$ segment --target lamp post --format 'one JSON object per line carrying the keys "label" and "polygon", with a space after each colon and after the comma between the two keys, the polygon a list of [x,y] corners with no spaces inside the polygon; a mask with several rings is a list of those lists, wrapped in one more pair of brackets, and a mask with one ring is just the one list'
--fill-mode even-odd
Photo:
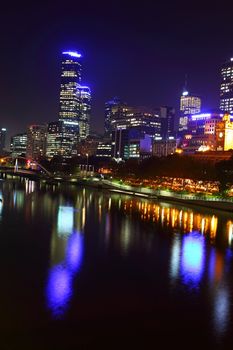
{"label": "lamp post", "polygon": [[86,165],[86,175],[87,177],[88,169],[88,153],[86,153],[87,160]]}

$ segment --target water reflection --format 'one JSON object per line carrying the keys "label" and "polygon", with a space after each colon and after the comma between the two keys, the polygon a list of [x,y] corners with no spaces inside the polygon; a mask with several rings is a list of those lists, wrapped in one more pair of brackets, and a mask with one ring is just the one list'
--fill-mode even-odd
{"label": "water reflection", "polygon": [[55,318],[59,318],[63,317],[68,307],[73,294],[73,282],[74,278],[80,269],[82,264],[83,257],[84,241],[83,234],[78,229],[80,219],[83,220],[83,213],[80,217],[80,211],[71,206],[60,205],[58,209],[57,220],[53,232],[51,246],[51,260],[52,266],[49,271],[46,289],[46,296],[48,308],[51,310],[52,314]]}
{"label": "water reflection", "polygon": [[192,232],[183,238],[182,246],[181,265],[181,276],[184,283],[189,287],[194,288],[198,287],[200,281],[203,273],[204,265],[205,251],[204,253],[205,245],[204,237],[197,232]]}
{"label": "water reflection", "polygon": [[[40,229],[48,230],[46,234],[46,245],[51,234],[49,259],[46,283],[44,287],[46,304],[50,315],[55,318],[64,318],[70,306],[74,307],[84,293],[79,293],[79,288],[85,288],[82,279],[84,275],[88,286],[93,284],[93,275],[82,268],[84,264],[84,237],[85,239],[85,266],[96,266],[102,280],[115,272],[123,292],[124,288],[137,291],[137,284],[141,284],[140,274],[143,274],[145,286],[148,284],[153,291],[154,299],[149,301],[153,304],[165,300],[167,293],[170,297],[183,295],[175,301],[183,305],[183,298],[189,307],[190,295],[206,306],[208,322],[207,326],[211,325],[212,334],[223,337],[231,327],[232,301],[232,267],[233,217],[231,213],[215,212],[209,209],[189,208],[182,205],[152,202],[145,199],[74,187],[64,188],[34,185],[24,182],[14,185],[9,182],[1,184],[4,201],[0,204],[1,226],[6,218],[6,212],[10,213],[12,221],[12,210],[26,232],[27,226],[33,231],[34,217]],[[29,232],[27,239],[32,239],[34,231]],[[17,231],[17,237],[24,232]],[[125,268],[120,264],[122,258]],[[138,292],[143,293],[144,286]],[[102,294],[107,291],[103,287]],[[38,239],[43,240],[43,235]],[[78,312],[74,314],[78,317]]]}

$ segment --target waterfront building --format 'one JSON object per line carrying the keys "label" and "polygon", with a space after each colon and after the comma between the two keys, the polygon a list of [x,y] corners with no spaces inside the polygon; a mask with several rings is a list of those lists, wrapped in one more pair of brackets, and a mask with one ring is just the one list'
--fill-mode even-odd
{"label": "waterfront building", "polygon": [[223,64],[221,68],[221,74],[220,93],[220,108],[223,112],[232,113],[233,115],[233,58],[231,58],[231,59]]}
{"label": "waterfront building", "polygon": [[17,134],[11,137],[11,145],[10,143],[11,153],[12,157],[26,156],[27,144],[27,133],[19,133],[21,134]]}
{"label": "waterfront building", "polygon": [[0,154],[3,154],[5,150],[6,142],[6,132],[7,132],[6,128],[2,127],[0,130]]}
{"label": "waterfront building", "polygon": [[27,143],[26,156],[31,159],[37,159],[44,156],[45,155],[46,145],[46,132],[47,128],[46,125],[32,125],[28,127],[27,132]]}

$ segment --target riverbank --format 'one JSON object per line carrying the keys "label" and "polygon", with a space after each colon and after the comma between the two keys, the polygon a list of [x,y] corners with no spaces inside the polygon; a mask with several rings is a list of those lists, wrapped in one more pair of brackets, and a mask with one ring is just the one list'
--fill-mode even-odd
{"label": "riverbank", "polygon": [[156,193],[156,192],[150,189],[146,188],[140,188],[129,186],[116,184],[116,183],[104,180],[100,182],[86,181],[81,184],[97,188],[100,190],[105,190],[116,193],[130,195],[158,201],[175,202],[173,203],[187,204],[193,206],[200,206],[208,208],[230,212],[233,212],[233,202],[229,200],[214,199],[214,200],[209,199],[207,200],[202,199],[198,199],[193,195],[183,195],[179,197],[177,194],[167,191],[160,191],[160,193]]}

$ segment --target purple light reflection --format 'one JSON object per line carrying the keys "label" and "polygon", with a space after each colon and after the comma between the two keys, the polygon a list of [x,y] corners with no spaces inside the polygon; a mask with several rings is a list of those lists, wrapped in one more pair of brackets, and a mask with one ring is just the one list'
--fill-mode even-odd
{"label": "purple light reflection", "polygon": [[184,284],[192,288],[197,288],[200,282],[203,273],[204,267],[204,253],[205,245],[204,237],[197,232],[192,232],[184,237],[182,246],[181,265],[181,276]]}
{"label": "purple light reflection", "polygon": [[60,264],[55,266],[50,270],[47,285],[46,295],[47,299],[47,303],[48,307],[52,310],[53,315],[57,318],[61,317],[64,313],[68,305],[68,302],[71,297],[72,293],[72,277],[71,273],[64,265]]}

